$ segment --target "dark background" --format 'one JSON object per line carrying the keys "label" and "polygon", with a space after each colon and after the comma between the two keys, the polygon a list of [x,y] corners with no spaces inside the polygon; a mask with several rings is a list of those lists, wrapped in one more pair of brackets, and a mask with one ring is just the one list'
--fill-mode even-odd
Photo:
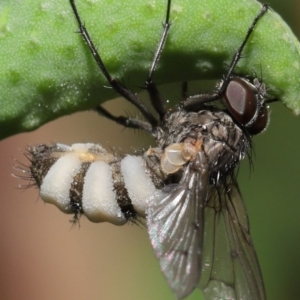
{"label": "dark background", "polygon": [[[34,133],[22,134],[10,138],[0,143],[0,182],[1,198],[0,239],[1,250],[0,263],[0,299],[112,299],[174,299],[160,271],[151,249],[145,229],[128,225],[117,227],[107,224],[93,224],[82,218],[80,229],[71,227],[68,221],[71,217],[60,213],[55,206],[46,205],[39,199],[37,189],[18,189],[21,181],[12,177],[11,173],[18,173],[12,169],[15,159],[25,163],[21,150],[28,145],[34,145],[43,142],[62,142],[68,144],[76,142],[99,142],[105,147],[113,146],[122,148],[125,153],[149,144],[146,135],[125,130],[91,112],[66,117],[46,125]],[[300,148],[299,138],[300,128],[300,119],[294,116],[279,102],[271,105],[271,122],[267,131],[254,139],[255,143],[254,171],[250,173],[247,162],[241,167],[239,181],[249,214],[251,223],[251,232],[260,261],[269,300],[298,299],[300,265],[300,160],[298,156]],[[300,38],[299,12],[300,8],[299,0],[277,1],[267,1],[283,17]],[[107,105],[116,115],[129,110],[121,106],[122,101],[114,100]],[[199,299],[198,291],[188,299]]]}

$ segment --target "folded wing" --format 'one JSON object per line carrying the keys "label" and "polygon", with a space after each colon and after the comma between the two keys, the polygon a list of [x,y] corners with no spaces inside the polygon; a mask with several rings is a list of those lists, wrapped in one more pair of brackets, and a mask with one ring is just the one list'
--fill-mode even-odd
{"label": "folded wing", "polygon": [[150,239],[155,253],[159,260],[161,268],[170,286],[176,295],[178,299],[182,299],[189,295],[197,286],[199,282],[201,271],[201,266],[204,219],[203,221],[204,206],[206,201],[208,186],[208,170],[205,158],[199,155],[196,161],[190,163],[185,169],[182,177],[179,183],[166,186],[159,197],[154,196],[152,200],[149,204],[149,209],[147,215],[147,222]]}
{"label": "folded wing", "polygon": [[266,299],[262,277],[257,257],[251,239],[249,229],[248,219],[239,189],[236,183],[231,180],[220,189],[213,188],[210,192],[209,198],[205,208],[204,215],[205,223],[204,244],[202,259],[202,272],[199,287],[203,292],[206,300],[215,299],[246,300],[262,300]]}

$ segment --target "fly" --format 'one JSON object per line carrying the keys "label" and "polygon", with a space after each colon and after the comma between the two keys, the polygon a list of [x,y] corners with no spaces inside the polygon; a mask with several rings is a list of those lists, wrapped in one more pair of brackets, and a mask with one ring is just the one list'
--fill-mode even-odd
{"label": "fly", "polygon": [[[151,134],[155,138],[157,146],[133,155],[122,156],[116,153],[110,153],[97,144],[76,144],[69,146],[63,144],[43,145],[28,148],[27,156],[31,163],[27,170],[30,178],[40,189],[40,196],[46,202],[55,204],[62,212],[74,214],[73,223],[83,214],[92,222],[109,222],[120,226],[129,221],[136,223],[145,218],[151,244],[160,264],[161,269],[170,287],[179,300],[189,296],[197,287],[203,292],[205,299],[266,300],[263,281],[257,257],[250,236],[248,218],[234,172],[243,158],[251,155],[251,136],[262,132],[268,126],[267,94],[265,85],[257,79],[250,79],[232,74],[244,48],[258,21],[268,11],[268,5],[264,4],[254,19],[230,64],[227,72],[211,94],[202,94],[186,97],[173,111],[167,110],[163,101],[153,80],[153,74],[163,50],[170,27],[171,0],[168,0],[165,20],[162,35],[153,59],[145,85],[153,107],[158,115],[154,116],[136,94],[110,75],[78,13],[74,0],[69,0],[82,36],[99,68],[113,89],[136,107],[142,114],[146,121],[120,116],[115,116],[101,106],[94,109],[100,114],[126,127],[141,129]],[[216,102],[224,104],[221,108]],[[183,95],[188,94],[184,88]]]}

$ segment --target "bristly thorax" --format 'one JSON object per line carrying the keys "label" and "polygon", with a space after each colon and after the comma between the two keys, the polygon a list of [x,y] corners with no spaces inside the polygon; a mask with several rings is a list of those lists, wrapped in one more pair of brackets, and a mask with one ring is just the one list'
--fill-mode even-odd
{"label": "bristly thorax", "polygon": [[207,158],[211,174],[210,179],[211,183],[218,183],[221,179],[226,177],[231,174],[251,148],[250,138],[232,119],[225,111],[218,111],[202,110],[198,112],[188,112],[181,110],[171,114],[159,132],[162,133],[157,140],[159,147],[163,149],[172,144],[185,142],[187,139],[196,141],[200,140],[202,144],[202,150]]}

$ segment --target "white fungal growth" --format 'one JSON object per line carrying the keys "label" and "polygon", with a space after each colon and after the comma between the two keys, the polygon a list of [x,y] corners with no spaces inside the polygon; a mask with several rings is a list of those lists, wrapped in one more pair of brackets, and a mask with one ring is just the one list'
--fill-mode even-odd
{"label": "white fungal growth", "polygon": [[40,188],[40,196],[45,202],[53,204],[57,206],[62,212],[67,213],[72,213],[70,202],[70,187],[74,177],[79,171],[81,166],[81,162],[78,156],[74,153],[69,153],[59,158],[54,164],[53,164],[44,178],[42,184]]}
{"label": "white fungal growth", "polygon": [[106,163],[101,161],[98,161],[91,164],[85,176],[84,181],[82,200],[82,208],[86,216],[90,221],[95,222],[110,222],[116,225],[123,225],[126,221],[125,217],[121,213],[120,208],[116,200],[116,194],[113,189],[112,174],[110,166]]}
{"label": "white fungal growth", "polygon": [[149,176],[145,171],[143,164],[143,160],[141,157],[128,155],[121,162],[121,169],[124,179],[125,186],[128,192],[128,194],[135,209],[140,215],[145,216],[145,212],[147,208],[147,202],[151,195],[157,190],[154,185]]}

